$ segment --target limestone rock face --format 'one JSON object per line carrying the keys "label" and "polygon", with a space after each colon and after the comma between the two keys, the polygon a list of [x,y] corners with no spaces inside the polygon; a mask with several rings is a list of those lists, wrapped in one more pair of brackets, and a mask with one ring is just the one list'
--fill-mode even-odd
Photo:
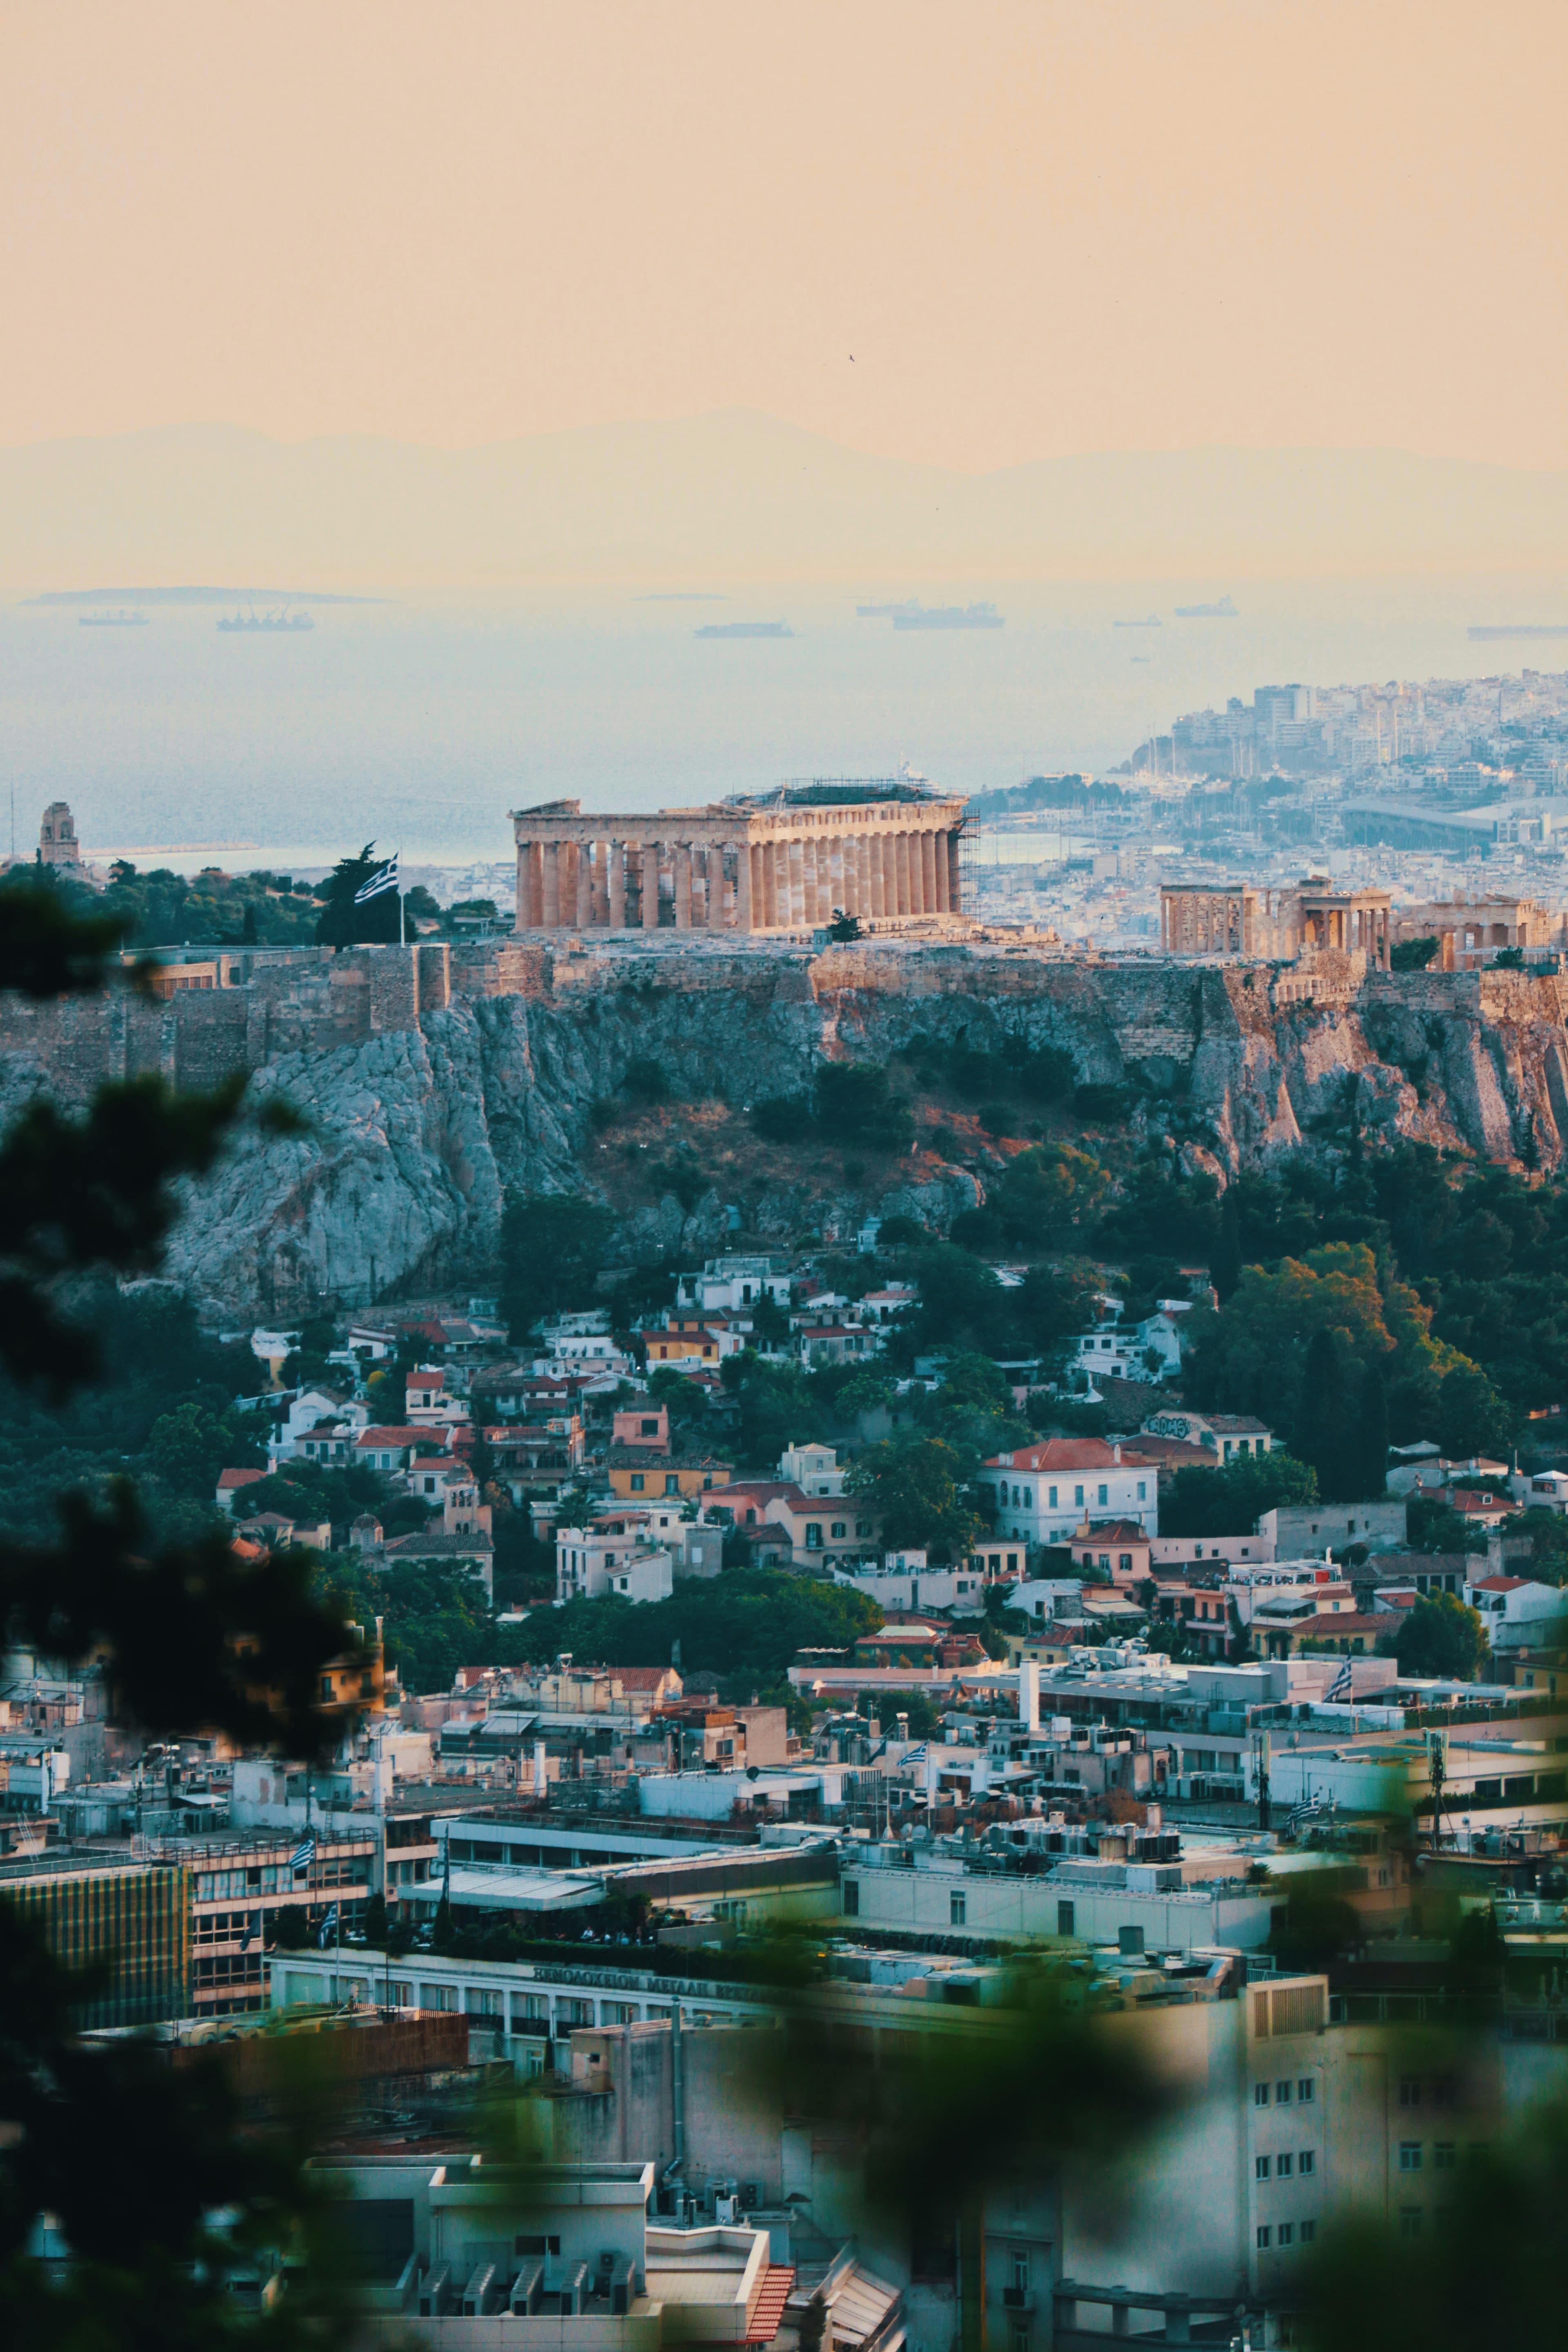
{"label": "limestone rock face", "polygon": [[[401,1287],[457,1284],[492,1266],[506,1190],[595,1189],[595,1105],[617,1093],[633,1062],[657,1061],[676,1097],[748,1104],[806,1090],[820,1058],[892,1059],[918,1040],[996,1051],[1012,1036],[1069,1053],[1080,1079],[1130,1088],[1142,1130],[1170,1134],[1184,1164],[1226,1181],[1240,1170],[1342,1153],[1353,1127],[1368,1150],[1400,1139],[1555,1170],[1568,1149],[1568,982],[1518,973],[1376,975],[1321,1003],[1275,1004],[1277,974],[1268,966],[1192,967],[1146,959],[1103,964],[989,955],[954,945],[889,951],[872,944],[816,955],[560,960],[531,994],[460,993],[420,1022],[344,1043],[254,1054],[254,1086],[285,1095],[311,1121],[308,1135],[282,1141],[244,1138],[210,1179],[192,1187],[167,1270],[226,1318],[291,1316],[323,1295],[354,1306]],[[922,1159],[906,1183],[871,1194],[805,1198],[785,1181],[744,1203],[748,1226],[778,1241],[811,1226],[848,1235],[865,1214],[912,1214],[937,1231],[984,1196],[974,1174]],[[41,1091],[80,1100],[85,1012],[68,1008],[0,1022],[0,1118]],[[685,1205],[671,1193],[626,1219],[619,1241],[626,1259],[716,1253],[732,1224],[728,1204],[713,1193]],[[100,1066],[116,1048],[107,1014],[93,1032]]]}

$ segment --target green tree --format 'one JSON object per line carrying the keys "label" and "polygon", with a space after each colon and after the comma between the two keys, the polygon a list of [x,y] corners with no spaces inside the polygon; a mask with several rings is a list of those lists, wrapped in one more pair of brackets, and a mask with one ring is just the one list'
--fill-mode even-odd
{"label": "green tree", "polygon": [[1344,1334],[1321,1327],[1308,1343],[1294,1440],[1294,1452],[1314,1470],[1323,1499],[1335,1501],[1353,1499],[1360,1492],[1360,1465],[1355,1443],[1352,1391],[1361,1384]]}
{"label": "green tree", "polygon": [[316,927],[317,943],[337,947],[364,943],[386,943],[397,940],[400,929],[399,892],[386,888],[361,905],[355,903],[357,893],[391,863],[374,856],[374,842],[369,842],[357,856],[342,858],[321,888],[325,903]]}
{"label": "green tree", "polygon": [[952,1446],[940,1439],[907,1436],[882,1442],[868,1449],[851,1466],[846,1479],[846,1492],[867,1501],[880,1518],[882,1544],[889,1549],[921,1548],[961,1557],[968,1550],[982,1525],[965,1499],[960,1485],[963,1465]]}
{"label": "green tree", "polygon": [[541,1318],[582,1305],[595,1296],[598,1276],[605,1268],[617,1223],[613,1211],[577,1193],[529,1193],[510,1195],[502,1217],[500,1245],[501,1269],[500,1310],[515,1342],[520,1342]]}
{"label": "green tree", "polygon": [[1184,1465],[1173,1473],[1168,1491],[1161,1495],[1160,1519],[1161,1533],[1185,1538],[1242,1536],[1252,1532],[1262,1514],[1270,1508],[1318,1500],[1316,1473],[1284,1449],[1276,1448],[1265,1456],[1239,1456],[1228,1464],[1212,1468]]}
{"label": "green tree", "polygon": [[1239,1207],[1233,1189],[1227,1189],[1220,1205],[1215,1245],[1210,1264],[1210,1279],[1222,1305],[1233,1296],[1240,1282],[1242,1266]]}
{"label": "green tree", "polygon": [[[95,1984],[58,1965],[38,1928],[0,1901],[0,2297],[8,2343],[22,2346],[167,2347],[181,2352],[229,2340],[237,2319],[231,2280],[265,2244],[292,2243],[307,2262],[319,2246],[296,2162],[276,2135],[239,2133],[233,2095],[211,2059],[174,2072],[153,2048],[135,2039],[89,2044],[76,2033],[76,2006]],[[67,1664],[100,1660],[118,1719],[159,1733],[203,1732],[313,1759],[342,1732],[316,1710],[321,1666],[347,1645],[343,1621],[311,1592],[310,1563],[287,1553],[242,1563],[221,1531],[183,1543],[153,1543],[132,1486],[121,1478],[96,1499],[73,1492],[58,1498],[58,1537],[47,1543],[0,1538],[0,1619],[11,1642]],[[243,1087],[180,1099],[152,1080],[103,1088],[83,1118],[35,1103],[0,1141],[0,1357],[14,1381],[68,1394],[94,1370],[93,1338],[75,1322],[62,1279],[152,1265],[176,1214],[172,1182],[211,1165],[237,1118]],[[42,909],[0,926],[0,983],[45,998],[105,979],[102,925],[70,926]],[[346,2317],[323,2271],[306,2267],[289,2317],[258,2325],[257,2337],[337,2343]],[[28,2242],[47,2212],[70,2254],[59,2279],[28,2257]]]}
{"label": "green tree", "polygon": [[1479,1614],[1453,1593],[1441,1592],[1418,1600],[1399,1627],[1396,1639],[1396,1655],[1401,1673],[1444,1679],[1472,1680],[1487,1653],[1486,1631]]}
{"label": "green tree", "polygon": [[1483,1454],[1507,1459],[1512,1442],[1512,1415],[1484,1372],[1474,1365],[1461,1364],[1446,1373],[1440,1384],[1436,1439],[1446,1458],[1461,1460]]}

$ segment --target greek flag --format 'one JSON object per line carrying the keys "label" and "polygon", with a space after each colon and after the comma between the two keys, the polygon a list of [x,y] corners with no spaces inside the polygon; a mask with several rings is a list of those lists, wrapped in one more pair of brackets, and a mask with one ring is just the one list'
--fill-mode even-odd
{"label": "greek flag", "polygon": [[915,1765],[923,1764],[927,1759],[929,1752],[929,1743],[922,1743],[918,1746],[906,1750],[901,1761],[906,1765]]}
{"label": "greek flag", "polygon": [[318,1940],[321,1948],[324,1948],[331,1939],[336,1930],[338,1920],[338,1907],[335,1904],[330,1906],[321,1922]]}
{"label": "greek flag", "polygon": [[1331,1703],[1342,1696],[1350,1695],[1352,1687],[1352,1665],[1348,1655],[1341,1669],[1326,1690],[1324,1696],[1324,1703]]}
{"label": "greek flag", "polygon": [[389,891],[396,891],[400,886],[400,850],[355,893],[353,905],[361,905]]}
{"label": "greek flag", "polygon": [[308,1870],[316,1856],[316,1842],[313,1836],[308,1836],[294,1850],[290,1857],[290,1870],[296,1876]]}

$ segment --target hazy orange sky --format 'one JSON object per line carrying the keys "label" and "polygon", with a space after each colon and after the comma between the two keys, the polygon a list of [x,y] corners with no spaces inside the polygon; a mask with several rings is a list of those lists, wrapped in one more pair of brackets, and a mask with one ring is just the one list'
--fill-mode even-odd
{"label": "hazy orange sky", "polygon": [[1560,0],[1082,0],[661,5],[396,0],[5,0],[0,10],[0,444],[222,419],[290,439],[352,430],[457,446],[572,425],[754,405],[867,450],[977,469],[1073,451],[1205,444],[1380,446],[1542,467],[1568,464],[1568,167],[1560,118],[1568,80],[1568,10]]}

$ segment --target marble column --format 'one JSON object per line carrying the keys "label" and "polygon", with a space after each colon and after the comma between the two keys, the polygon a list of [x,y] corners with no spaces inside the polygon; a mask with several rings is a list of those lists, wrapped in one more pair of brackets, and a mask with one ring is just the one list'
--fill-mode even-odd
{"label": "marble column", "polygon": [[937,838],[933,832],[926,831],[920,835],[921,857],[921,911],[927,914],[937,913],[939,905],[937,889],[936,861]]}
{"label": "marble column", "polygon": [[579,929],[584,929],[592,926],[594,919],[593,897],[595,874],[592,843],[584,842],[576,845],[576,922]]}
{"label": "marble column", "polygon": [[613,929],[620,929],[626,928],[626,845],[617,839],[605,845],[608,866],[608,923]]}
{"label": "marble column", "polygon": [[820,923],[822,893],[819,871],[819,843],[808,835],[802,842],[802,919],[804,928],[812,929]]}
{"label": "marble column", "polygon": [[936,911],[945,915],[950,908],[949,887],[948,835],[945,831],[939,831],[934,836],[933,864]]}
{"label": "marble column", "polygon": [[948,910],[957,915],[962,909],[961,871],[960,866],[960,832],[952,830],[946,835],[946,843],[948,864]]}
{"label": "marble column", "polygon": [[641,845],[641,924],[647,929],[657,929],[658,921],[658,886],[659,844],[648,842]]}
{"label": "marble column", "polygon": [[689,844],[678,843],[673,849],[673,877],[676,929],[690,929],[692,921],[692,853]]}
{"label": "marble column", "polygon": [[537,927],[537,896],[534,880],[535,844],[529,842],[519,845],[517,855],[517,905],[516,929],[522,930]]}
{"label": "marble column", "polygon": [[561,919],[560,843],[551,841],[543,845],[542,924],[543,928],[553,929],[559,927]]}
{"label": "marble column", "polygon": [[742,933],[750,933],[753,928],[753,903],[752,865],[752,852],[749,842],[743,835],[735,845],[736,873],[735,899],[735,929]]}
{"label": "marble column", "polygon": [[886,912],[884,851],[885,836],[874,833],[868,838],[868,911],[873,919],[882,919]]}
{"label": "marble column", "polygon": [[907,917],[910,910],[909,838],[907,833],[900,831],[893,838],[895,888],[895,910],[900,917]]}

